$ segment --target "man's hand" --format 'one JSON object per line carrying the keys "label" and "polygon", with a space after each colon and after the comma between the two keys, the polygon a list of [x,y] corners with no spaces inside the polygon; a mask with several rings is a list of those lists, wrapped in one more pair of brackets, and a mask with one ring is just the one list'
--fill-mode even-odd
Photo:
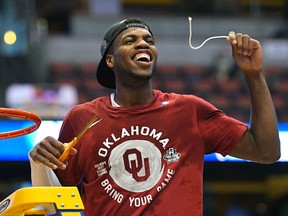
{"label": "man's hand", "polygon": [[[62,152],[63,154],[64,148],[63,143],[52,137],[49,136],[44,139],[35,145],[35,146],[29,153],[30,156],[35,163],[41,163],[51,168],[51,169],[55,169],[59,168],[61,169],[65,169],[67,165],[67,161],[64,162],[66,163],[63,163],[57,159],[61,156]],[[77,150],[73,147],[70,152],[71,155],[77,153]]]}
{"label": "man's hand", "polygon": [[256,73],[262,73],[263,55],[261,46],[258,40],[253,39],[249,35],[240,33],[236,33],[232,31],[228,35],[227,39],[230,43],[232,48],[232,54],[235,61],[238,66],[245,74],[246,75],[252,75]]}

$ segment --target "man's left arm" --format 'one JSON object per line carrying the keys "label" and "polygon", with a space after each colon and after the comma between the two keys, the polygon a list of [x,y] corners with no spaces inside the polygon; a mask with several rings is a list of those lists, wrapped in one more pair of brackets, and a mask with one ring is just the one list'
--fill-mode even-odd
{"label": "man's left arm", "polygon": [[278,123],[276,113],[263,70],[263,55],[261,46],[259,42],[247,35],[244,35],[240,33],[236,34],[234,32],[230,32],[227,38],[231,45],[233,58],[236,63],[243,72],[246,80],[249,92],[251,103],[250,128],[246,131],[240,140],[229,154],[232,156],[257,162],[262,163],[271,163],[277,161],[280,157],[280,144],[278,128]]}

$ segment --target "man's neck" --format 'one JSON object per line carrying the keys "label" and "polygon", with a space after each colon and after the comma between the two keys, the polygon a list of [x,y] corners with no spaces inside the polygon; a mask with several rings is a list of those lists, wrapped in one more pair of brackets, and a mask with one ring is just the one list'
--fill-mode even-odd
{"label": "man's neck", "polygon": [[128,107],[136,105],[141,105],[150,103],[153,100],[154,96],[152,88],[140,88],[131,90],[122,88],[120,92],[118,88],[116,91],[115,96],[115,102],[122,107]]}

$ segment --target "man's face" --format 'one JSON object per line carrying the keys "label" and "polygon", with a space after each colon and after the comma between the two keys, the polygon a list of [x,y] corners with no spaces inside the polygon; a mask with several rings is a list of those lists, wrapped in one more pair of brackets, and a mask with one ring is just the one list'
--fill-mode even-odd
{"label": "man's face", "polygon": [[157,59],[157,50],[155,46],[155,42],[154,38],[150,33],[150,32],[143,28],[132,27],[125,30],[118,35],[115,40],[113,44],[114,50],[113,55],[110,55],[110,62],[115,74],[116,80],[125,84],[129,84],[150,80],[155,70]]}

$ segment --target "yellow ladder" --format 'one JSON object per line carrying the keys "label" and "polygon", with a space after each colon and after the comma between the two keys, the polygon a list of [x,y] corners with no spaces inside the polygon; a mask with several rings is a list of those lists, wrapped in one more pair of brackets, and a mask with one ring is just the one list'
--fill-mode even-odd
{"label": "yellow ladder", "polygon": [[83,209],[84,211],[84,207],[79,193],[77,187],[30,187],[17,190],[5,199],[0,203],[0,216],[39,216],[48,216],[47,212],[49,208],[49,216],[51,210],[52,215],[61,216],[84,216]]}

